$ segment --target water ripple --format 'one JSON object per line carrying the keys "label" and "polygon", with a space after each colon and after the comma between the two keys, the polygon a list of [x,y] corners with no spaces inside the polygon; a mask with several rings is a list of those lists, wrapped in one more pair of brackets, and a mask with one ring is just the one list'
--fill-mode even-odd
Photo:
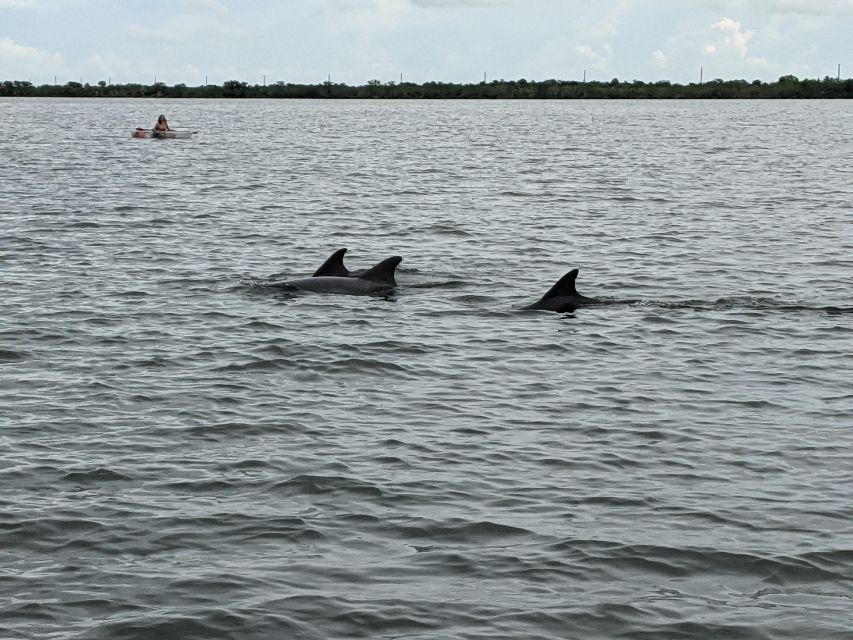
{"label": "water ripple", "polygon": [[[123,134],[79,138],[79,126],[98,120],[106,131],[124,132],[151,117],[148,101],[1,100],[19,128],[0,139],[0,184],[9,185],[0,233],[0,487],[0,628],[14,638],[587,638],[847,638],[851,628],[853,511],[850,502],[853,324],[851,320],[848,160],[853,152],[853,116],[837,102],[399,102],[253,101],[239,104],[244,134],[232,140],[211,134],[233,120],[236,102],[171,100],[172,120],[202,131],[190,141],[136,141]],[[310,274],[340,246],[351,268],[365,268],[392,254],[404,256],[394,297],[286,296],[268,283]],[[571,268],[580,268],[579,289],[607,303],[566,314],[523,312]]]}

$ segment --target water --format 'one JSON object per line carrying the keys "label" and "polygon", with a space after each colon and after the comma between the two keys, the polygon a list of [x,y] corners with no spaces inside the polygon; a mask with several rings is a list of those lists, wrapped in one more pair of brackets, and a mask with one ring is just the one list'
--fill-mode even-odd
{"label": "water", "polygon": [[[2,100],[0,104],[0,288],[0,638],[432,638],[850,638],[853,631],[853,390],[853,236],[851,232],[853,113],[846,102],[413,102]],[[269,278],[305,277],[340,246],[353,270],[400,254],[399,288],[392,298],[305,295],[290,298],[262,285]],[[568,315],[519,311],[575,266],[580,292],[617,302]],[[132,140],[131,128],[151,125],[162,111],[176,129],[200,130],[190,141]]]}

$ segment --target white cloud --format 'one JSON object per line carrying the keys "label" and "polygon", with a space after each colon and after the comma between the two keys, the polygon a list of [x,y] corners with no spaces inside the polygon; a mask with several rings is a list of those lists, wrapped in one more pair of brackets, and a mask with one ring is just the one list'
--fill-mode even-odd
{"label": "white cloud", "polygon": [[328,21],[333,22],[336,29],[347,31],[359,31],[367,37],[380,32],[393,30],[409,22],[415,21],[415,11],[407,0],[320,0],[320,7],[327,17]]}
{"label": "white cloud", "polygon": [[[713,36],[713,41],[705,44],[703,48],[705,69],[708,77],[729,78],[762,76],[769,79],[787,72],[777,63],[772,63],[765,57],[757,56],[752,53],[756,32],[745,28],[741,22],[732,18],[724,17],[711,24],[708,32]],[[777,49],[774,58],[780,55]]]}
{"label": "white cloud", "polygon": [[84,67],[87,75],[92,77],[92,81],[109,80],[116,84],[135,82],[147,78],[152,73],[150,64],[139,63],[122,55],[108,51],[101,53],[93,54],[86,59]]}
{"label": "white cloud", "polygon": [[575,25],[576,34],[574,52],[581,57],[583,61],[599,71],[606,71],[615,58],[614,47],[619,39],[621,27],[628,11],[636,4],[636,0],[613,0],[601,5],[578,20]]}
{"label": "white cloud", "polygon": [[726,9],[747,10],[761,13],[772,14],[826,15],[853,15],[853,0],[700,0],[700,3],[715,9]]}
{"label": "white cloud", "polygon": [[151,27],[138,24],[130,24],[127,28],[128,34],[132,36],[156,41],[176,43],[182,41],[182,36],[174,26],[172,28],[160,27]]}
{"label": "white cloud", "polygon": [[713,29],[721,34],[721,38],[714,44],[706,45],[706,52],[711,53],[715,53],[721,50],[729,50],[734,51],[740,58],[746,58],[748,54],[748,46],[754,35],[753,31],[744,31],[740,22],[729,18],[724,18],[712,25]]}
{"label": "white cloud", "polygon": [[597,50],[589,45],[576,45],[575,52],[590,63],[597,68],[605,68],[613,58],[613,51],[611,45],[604,45]]}
{"label": "white cloud", "polygon": [[493,7],[507,4],[506,0],[411,0],[412,5],[428,8],[436,7],[447,8],[480,7]]}
{"label": "white cloud", "polygon": [[65,65],[63,56],[57,53],[52,53],[18,43],[10,38],[4,37],[0,39],[0,78],[16,80],[32,76],[44,77],[63,72]]}
{"label": "white cloud", "polygon": [[661,50],[656,50],[652,54],[655,61],[661,66],[666,66],[668,62],[668,58],[665,53]]}
{"label": "white cloud", "polygon": [[152,27],[150,19],[145,24],[133,23],[126,28],[129,34],[140,38],[174,44],[192,41],[200,36],[212,38],[235,38],[246,34],[236,17],[223,3],[216,0],[183,0],[183,12],[172,15],[160,25]]}
{"label": "white cloud", "polygon": [[609,5],[608,11],[603,11],[604,7],[581,18],[576,25],[578,33],[583,35],[586,39],[594,41],[611,41],[619,32],[622,21],[629,4],[624,1]]}

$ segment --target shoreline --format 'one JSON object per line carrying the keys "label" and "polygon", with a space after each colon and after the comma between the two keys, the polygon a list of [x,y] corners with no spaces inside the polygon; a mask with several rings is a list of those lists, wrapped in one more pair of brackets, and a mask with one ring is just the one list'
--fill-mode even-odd
{"label": "shoreline", "polygon": [[743,99],[853,99],[853,78],[798,79],[794,76],[785,76],[774,82],[735,80],[712,80],[704,83],[676,84],[665,81],[650,83],[641,81],[621,82],[617,79],[606,82],[499,80],[469,84],[430,82],[420,84],[371,81],[367,84],[354,86],[329,82],[313,85],[276,83],[268,85],[252,85],[238,81],[229,81],[221,85],[187,86],[181,83],[170,87],[160,82],[151,85],[131,84],[108,84],[102,81],[94,85],[69,82],[63,85],[34,85],[27,81],[0,81],[0,97],[119,98],[307,99],[446,100],[600,100],[604,99],[665,100],[706,99],[718,100]]}

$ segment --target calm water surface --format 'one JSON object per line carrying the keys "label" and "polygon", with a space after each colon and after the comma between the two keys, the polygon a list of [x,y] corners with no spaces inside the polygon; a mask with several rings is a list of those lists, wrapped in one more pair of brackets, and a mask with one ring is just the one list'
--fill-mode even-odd
{"label": "calm water surface", "polygon": [[[853,170],[853,111],[847,102],[387,102],[76,100],[0,100],[0,637],[33,639],[500,638],[792,639],[853,637]],[[341,246],[350,268],[364,268],[390,255],[403,256],[394,297],[286,296],[263,285],[271,278],[304,277]],[[579,290],[617,303],[567,314],[518,311],[576,266]],[[199,131],[191,141],[133,140],[131,128],[151,125],[163,111],[174,128]]]}

